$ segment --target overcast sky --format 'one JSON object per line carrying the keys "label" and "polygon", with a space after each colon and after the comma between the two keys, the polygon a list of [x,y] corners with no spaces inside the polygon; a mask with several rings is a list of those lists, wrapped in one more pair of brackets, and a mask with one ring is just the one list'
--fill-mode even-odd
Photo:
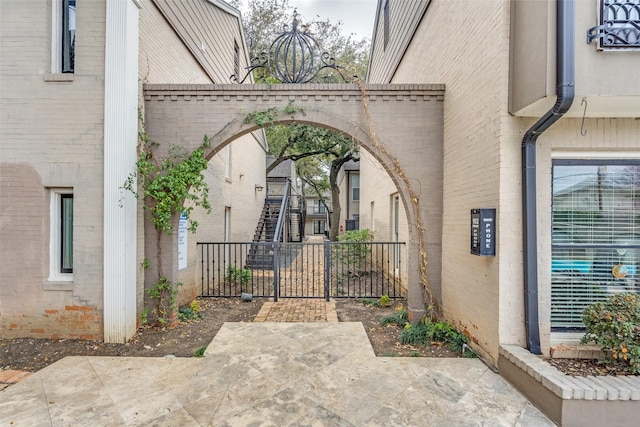
{"label": "overcast sky", "polygon": [[356,33],[358,39],[365,37],[371,39],[377,3],[377,0],[290,0],[289,2],[292,7],[296,8],[301,15],[309,21],[313,21],[318,16],[322,19],[328,18],[333,22],[342,21],[345,33]]}
{"label": "overcast sky", "polygon": [[[320,20],[329,19],[333,24],[342,21],[345,34],[356,33],[356,39],[360,39],[364,37],[371,39],[377,3],[377,0],[289,0],[289,5],[298,10],[298,13],[304,17],[306,21],[315,21],[319,15]],[[242,0],[245,5],[252,0]]]}

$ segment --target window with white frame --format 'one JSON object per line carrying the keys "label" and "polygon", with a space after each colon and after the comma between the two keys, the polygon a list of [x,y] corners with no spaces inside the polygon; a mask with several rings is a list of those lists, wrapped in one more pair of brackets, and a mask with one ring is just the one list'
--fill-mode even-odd
{"label": "window with white frame", "polygon": [[74,205],[73,198],[73,191],[70,189],[50,189],[50,196],[51,200],[50,205],[50,275],[49,280],[72,280],[73,266]]}
{"label": "window with white frame", "polygon": [[551,271],[551,331],[583,330],[582,313],[585,307],[594,302],[603,300],[618,292],[640,292],[640,160],[559,160],[552,161],[552,254]]}
{"label": "window with white frame", "polygon": [[352,201],[359,201],[360,197],[360,188],[359,175],[352,175],[351,177],[352,191]]}
{"label": "window with white frame", "polygon": [[54,73],[73,73],[75,69],[75,46],[76,24],[76,0],[52,0],[52,36],[51,71]]}

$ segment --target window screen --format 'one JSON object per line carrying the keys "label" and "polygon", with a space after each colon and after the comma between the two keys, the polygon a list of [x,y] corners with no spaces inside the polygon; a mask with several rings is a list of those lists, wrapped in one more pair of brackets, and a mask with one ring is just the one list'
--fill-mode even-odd
{"label": "window screen", "polygon": [[618,292],[638,292],[638,265],[640,261],[640,161],[585,161],[557,160],[553,163],[552,235],[552,251],[551,322],[552,330],[583,330],[582,312],[588,304],[605,299]]}

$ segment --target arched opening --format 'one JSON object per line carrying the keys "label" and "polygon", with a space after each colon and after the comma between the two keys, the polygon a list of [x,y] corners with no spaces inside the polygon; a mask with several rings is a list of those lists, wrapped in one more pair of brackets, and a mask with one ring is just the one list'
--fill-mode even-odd
{"label": "arched opening", "polygon": [[[424,285],[436,289],[428,296],[439,299],[442,192],[442,102],[443,88],[431,85],[404,87],[377,87],[359,89],[356,85],[278,85],[271,86],[251,85],[234,86],[190,86],[183,89],[147,86],[145,90],[146,120],[151,138],[161,143],[169,140],[187,147],[202,139],[202,135],[209,135],[212,144],[205,154],[209,160],[241,137],[262,127],[251,120],[252,114],[263,112],[277,112],[268,123],[302,123],[320,127],[351,137],[388,175],[396,190],[388,201],[395,207],[397,217],[403,205],[408,233],[406,265],[409,310],[418,318],[425,313]],[[164,254],[172,253],[171,247],[176,247],[176,237],[168,236]],[[291,104],[300,109],[293,113],[286,111]],[[154,248],[146,245],[153,252]]]}

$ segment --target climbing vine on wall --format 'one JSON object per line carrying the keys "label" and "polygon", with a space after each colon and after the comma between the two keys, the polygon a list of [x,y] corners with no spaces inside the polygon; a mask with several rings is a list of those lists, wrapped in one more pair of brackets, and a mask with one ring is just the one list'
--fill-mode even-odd
{"label": "climbing vine on wall", "polygon": [[207,161],[204,156],[204,150],[210,146],[210,139],[205,134],[203,142],[196,150],[190,152],[183,147],[174,144],[170,145],[165,158],[160,160],[155,154],[158,144],[150,140],[144,128],[144,123],[140,117],[139,145],[137,165],[137,170],[127,178],[123,187],[144,200],[144,208],[150,211],[152,220],[156,228],[160,231],[171,234],[172,230],[172,219],[178,214],[183,213],[188,221],[188,229],[194,233],[199,223],[191,219],[190,215],[194,207],[202,207],[210,214],[211,207],[208,201],[208,186],[204,178],[203,171],[207,169]]}
{"label": "climbing vine on wall", "polygon": [[[136,163],[136,171],[128,176],[122,187],[144,201],[144,209],[149,210],[151,219],[157,231],[158,245],[157,260],[159,277],[146,291],[151,301],[151,312],[160,326],[165,326],[175,319],[177,289],[182,283],[170,281],[163,273],[160,240],[160,233],[172,234],[175,217],[181,213],[187,218],[189,231],[194,232],[199,224],[190,217],[194,207],[203,207],[208,214],[212,211],[208,199],[208,187],[203,174],[208,164],[203,151],[210,146],[210,138],[205,135],[203,142],[196,150],[190,152],[182,146],[171,144],[162,159],[158,153],[159,144],[151,140],[146,132],[141,110],[139,110],[139,132],[138,159]],[[142,322],[146,323],[149,308],[145,307],[141,314]],[[146,257],[143,266],[148,269],[149,263]]]}
{"label": "climbing vine on wall", "polygon": [[274,107],[269,108],[266,110],[253,112],[246,115],[244,119],[244,124],[254,123],[257,125],[262,127],[274,124],[275,120],[282,114],[290,116],[293,118],[298,113],[305,115],[304,107],[294,105],[292,100],[287,105],[281,109],[278,109]]}
{"label": "climbing vine on wall", "polygon": [[389,151],[376,135],[368,104],[368,96],[365,86],[360,80],[355,80],[362,95],[362,105],[367,122],[368,129],[367,130],[374,148],[385,154],[391,160],[393,168],[407,189],[410,204],[415,220],[415,225],[417,232],[417,242],[419,254],[420,283],[423,293],[423,302],[428,311],[429,318],[437,319],[441,316],[441,311],[437,300],[434,295],[428,280],[428,262],[426,252],[426,244],[424,236],[425,227],[422,220],[418,194],[415,190],[400,163]]}

